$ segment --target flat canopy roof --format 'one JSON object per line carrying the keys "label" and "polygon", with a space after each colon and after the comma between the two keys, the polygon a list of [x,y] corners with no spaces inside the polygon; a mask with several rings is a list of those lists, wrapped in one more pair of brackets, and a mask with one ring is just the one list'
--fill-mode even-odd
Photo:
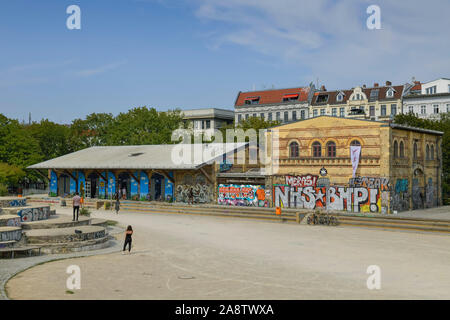
{"label": "flat canopy roof", "polygon": [[[117,146],[101,146],[91,147],[56,158],[29,166],[28,169],[176,169],[197,169],[216,160],[221,160],[224,154],[229,154],[244,149],[248,143],[211,143],[209,144],[189,144],[151,145]],[[184,155],[191,153],[190,157]]]}

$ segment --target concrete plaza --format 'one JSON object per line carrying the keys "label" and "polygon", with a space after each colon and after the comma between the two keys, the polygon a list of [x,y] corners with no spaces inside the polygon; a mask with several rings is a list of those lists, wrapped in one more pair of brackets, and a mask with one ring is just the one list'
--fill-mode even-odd
{"label": "concrete plaza", "polygon": [[[95,211],[92,217],[116,220],[122,225],[132,225],[134,230],[132,254],[113,253],[88,257],[62,260],[39,265],[19,274],[7,283],[7,292],[11,299],[450,299],[450,235],[377,230],[352,227],[327,227],[267,222],[244,219],[171,214],[156,214],[125,212],[116,215],[110,211]],[[67,267],[74,264],[81,267],[81,290],[73,290],[74,294],[66,294]],[[369,275],[365,272],[370,264],[381,267],[381,290],[369,290],[365,284]],[[70,213],[69,209],[58,209],[59,213]]]}

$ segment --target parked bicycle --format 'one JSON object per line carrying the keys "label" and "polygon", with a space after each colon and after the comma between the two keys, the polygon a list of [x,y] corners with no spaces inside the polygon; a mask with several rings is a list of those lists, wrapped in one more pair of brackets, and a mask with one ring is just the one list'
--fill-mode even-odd
{"label": "parked bicycle", "polygon": [[307,220],[307,224],[312,225],[310,224],[317,225],[328,225],[337,226],[339,223],[337,218],[328,214],[318,214],[314,213],[308,217]]}

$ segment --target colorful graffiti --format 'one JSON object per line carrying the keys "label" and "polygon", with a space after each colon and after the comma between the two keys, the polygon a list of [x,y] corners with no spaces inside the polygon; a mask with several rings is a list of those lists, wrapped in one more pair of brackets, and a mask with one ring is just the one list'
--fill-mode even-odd
{"label": "colorful graffiti", "polygon": [[14,199],[10,201],[9,202],[8,206],[11,207],[21,207],[26,206],[26,198],[21,198],[23,199]]}
{"label": "colorful graffiti", "polygon": [[116,190],[116,180],[115,176],[112,172],[108,172],[108,192],[109,197],[113,196],[115,194]]}
{"label": "colorful graffiti", "polygon": [[12,227],[20,227],[21,225],[20,217],[16,217],[0,220],[0,228],[1,226]]}
{"label": "colorful graffiti", "polygon": [[330,210],[360,212],[383,212],[382,207],[387,204],[382,203],[382,193],[381,189],[360,187],[355,188],[342,186],[336,186],[316,188],[312,187],[293,187],[285,185],[274,185],[274,196],[275,206],[290,208],[301,208],[310,209],[325,208]]}
{"label": "colorful graffiti", "polygon": [[51,171],[50,176],[50,177],[49,196],[56,197],[58,192],[58,181],[57,174],[53,171]]}
{"label": "colorful graffiti", "polygon": [[351,178],[349,181],[349,187],[357,188],[358,187],[362,187],[372,189],[381,189],[381,191],[389,191],[390,187],[389,182],[389,178],[379,177],[366,177],[362,176],[364,177],[359,177]]}
{"label": "colorful graffiti", "polygon": [[244,185],[224,184],[220,184],[218,188],[218,204],[237,206],[260,206],[262,207],[266,205],[265,198],[265,190],[259,185]]}
{"label": "colorful graffiti", "polygon": [[315,187],[318,179],[318,176],[312,175],[292,176],[289,175],[285,177],[286,184],[293,187]]}
{"label": "colorful graffiti", "polygon": [[[174,199],[173,198],[173,183],[167,178],[165,178],[164,181],[164,189],[165,199],[168,200]],[[173,173],[171,172],[170,171],[169,175],[172,179],[173,177]]]}
{"label": "colorful graffiti", "polygon": [[17,215],[21,218],[21,222],[28,222],[32,221],[45,220],[49,218],[50,214],[50,208],[51,207],[47,206],[45,207],[25,208],[17,211]]}
{"label": "colorful graffiti", "polygon": [[149,179],[147,173],[146,173],[142,171],[141,170],[139,180],[140,178],[140,196],[141,200],[146,200],[148,196],[149,192]]}
{"label": "colorful graffiti", "polygon": [[426,193],[425,195],[426,207],[428,207],[428,208],[436,206],[435,191],[435,185],[434,187],[432,178],[429,178],[425,189]]}
{"label": "colorful graffiti", "polygon": [[392,210],[399,211],[404,211],[409,209],[409,205],[410,197],[408,189],[409,182],[408,179],[397,179],[393,193],[392,191],[391,206]]}
{"label": "colorful graffiti", "polygon": [[212,186],[207,183],[204,175],[198,174],[195,178],[190,174],[185,174],[183,178],[183,183],[176,186],[176,202],[195,203],[208,203],[213,201],[213,195]]}
{"label": "colorful graffiti", "polygon": [[13,241],[18,241],[21,239],[22,235],[22,230],[20,229],[16,230],[12,230],[4,231],[0,231],[0,242]]}

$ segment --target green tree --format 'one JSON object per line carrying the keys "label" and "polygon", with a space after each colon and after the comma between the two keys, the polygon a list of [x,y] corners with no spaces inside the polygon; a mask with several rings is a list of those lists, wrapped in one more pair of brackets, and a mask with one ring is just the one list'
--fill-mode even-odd
{"label": "green tree", "polygon": [[71,131],[69,126],[55,123],[50,121],[46,119],[44,119],[37,123],[36,122],[29,126],[26,126],[25,129],[31,132],[32,136],[38,141],[43,160],[47,160],[64,155],[73,151],[75,151],[72,147],[70,143],[68,143],[71,135]]}
{"label": "green tree", "polygon": [[108,145],[108,140],[116,120],[113,115],[109,113],[92,113],[84,119],[75,119],[70,126],[70,137],[68,141],[74,151],[94,146],[99,146]]}
{"label": "green tree", "polygon": [[7,164],[8,163],[0,163],[0,184],[11,186],[17,186],[17,185],[25,176],[26,175],[24,171],[20,168],[16,166]]}

